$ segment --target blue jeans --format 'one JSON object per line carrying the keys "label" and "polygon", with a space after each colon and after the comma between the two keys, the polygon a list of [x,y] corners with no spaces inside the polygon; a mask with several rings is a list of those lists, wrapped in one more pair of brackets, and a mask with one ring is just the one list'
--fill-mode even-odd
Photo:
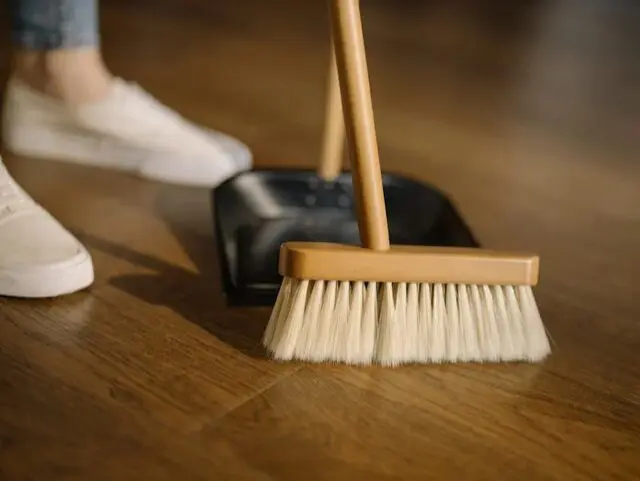
{"label": "blue jeans", "polygon": [[9,7],[11,26],[12,43],[17,48],[33,50],[46,50],[98,46],[99,42],[98,7],[98,0],[9,0]]}

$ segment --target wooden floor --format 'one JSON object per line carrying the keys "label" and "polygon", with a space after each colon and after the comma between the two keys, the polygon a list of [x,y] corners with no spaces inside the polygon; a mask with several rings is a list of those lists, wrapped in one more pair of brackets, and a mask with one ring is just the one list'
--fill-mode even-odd
{"label": "wooden floor", "polygon": [[[207,191],[154,184],[116,173],[7,156],[7,165],[26,188],[84,241],[94,257],[98,280],[89,291],[52,301],[0,300],[0,480],[164,481],[169,480],[467,480],[636,480],[640,478],[640,66],[640,7],[629,1],[365,1],[363,11],[384,168],[430,182],[449,192],[484,245],[535,250],[541,253],[541,283],[535,294],[554,344],[554,355],[542,365],[430,366],[390,369],[276,364],[261,356],[259,341],[270,310],[227,308],[220,293]],[[314,165],[320,146],[328,46],[324,1],[104,0],[102,17],[105,54],[114,71],[138,82],[189,118],[237,135],[254,147],[258,165]],[[0,49],[6,77],[7,42]]]}

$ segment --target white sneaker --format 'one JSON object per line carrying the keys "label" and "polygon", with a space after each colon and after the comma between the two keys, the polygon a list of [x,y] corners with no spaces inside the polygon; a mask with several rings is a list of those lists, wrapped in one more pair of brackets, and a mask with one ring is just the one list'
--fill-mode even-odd
{"label": "white sneaker", "polygon": [[248,147],[237,140],[222,133],[205,129],[189,122],[159,102],[137,85],[116,78],[109,94],[102,101],[72,108],[62,102],[36,91],[14,77],[9,83],[6,91],[3,127],[3,137],[6,147],[15,154],[33,157],[60,160],[113,169],[125,170],[153,180],[195,186],[214,187],[236,174],[252,167],[252,155]]}
{"label": "white sneaker", "polygon": [[40,206],[12,179],[0,159],[0,295],[27,298],[55,297],[77,291],[87,287],[93,283],[94,275],[91,257],[84,247],[46,211]]}

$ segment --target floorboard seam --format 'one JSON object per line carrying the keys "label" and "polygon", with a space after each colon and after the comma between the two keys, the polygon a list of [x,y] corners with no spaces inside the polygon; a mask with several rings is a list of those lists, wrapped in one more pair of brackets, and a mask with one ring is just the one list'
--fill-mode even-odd
{"label": "floorboard seam", "polygon": [[283,375],[266,384],[262,387],[249,395],[239,400],[226,411],[215,416],[210,422],[206,423],[206,428],[214,428],[226,417],[239,409],[257,397],[263,394],[284,380],[304,369],[304,365],[294,369],[290,372]]}

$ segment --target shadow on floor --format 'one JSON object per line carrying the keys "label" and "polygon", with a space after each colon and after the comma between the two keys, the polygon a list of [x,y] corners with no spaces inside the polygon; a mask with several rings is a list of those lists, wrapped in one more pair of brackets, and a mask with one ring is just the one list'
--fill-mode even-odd
{"label": "shadow on floor", "polygon": [[227,308],[222,288],[213,238],[208,194],[201,191],[168,187],[161,190],[155,205],[156,213],[165,221],[173,234],[197,268],[195,273],[157,258],[136,251],[124,245],[78,232],[78,237],[89,247],[155,272],[151,274],[137,274],[116,276],[107,280],[111,285],[147,303],[164,306],[172,310],[185,319],[195,324],[242,353],[252,357],[265,357],[265,352],[261,344],[261,337],[268,321],[269,309],[259,308]]}

